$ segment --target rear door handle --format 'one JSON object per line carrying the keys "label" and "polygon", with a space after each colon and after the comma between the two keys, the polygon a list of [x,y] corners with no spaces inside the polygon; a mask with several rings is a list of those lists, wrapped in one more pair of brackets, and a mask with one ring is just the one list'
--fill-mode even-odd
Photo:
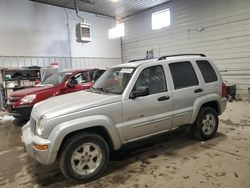
{"label": "rear door handle", "polygon": [[158,101],[162,101],[169,100],[171,98],[168,96],[161,96],[163,97],[159,97],[158,100]]}
{"label": "rear door handle", "polygon": [[198,93],[203,92],[203,89],[201,88],[194,90],[194,93]]}

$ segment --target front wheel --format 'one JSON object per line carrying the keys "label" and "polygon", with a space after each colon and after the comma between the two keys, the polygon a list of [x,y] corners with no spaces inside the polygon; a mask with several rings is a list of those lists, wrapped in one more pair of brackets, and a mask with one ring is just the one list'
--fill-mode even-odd
{"label": "front wheel", "polygon": [[208,107],[202,107],[200,111],[195,122],[192,126],[191,129],[194,136],[200,140],[206,140],[211,138],[214,137],[217,131],[218,127],[219,120],[218,119],[218,115],[216,111],[212,108]]}
{"label": "front wheel", "polygon": [[109,148],[107,142],[100,136],[96,134],[85,133],[83,134],[79,134],[72,137],[65,143],[62,149],[62,153],[60,159],[60,168],[66,178],[73,180],[85,182],[91,181],[99,177],[103,173],[107,166],[109,159]]}

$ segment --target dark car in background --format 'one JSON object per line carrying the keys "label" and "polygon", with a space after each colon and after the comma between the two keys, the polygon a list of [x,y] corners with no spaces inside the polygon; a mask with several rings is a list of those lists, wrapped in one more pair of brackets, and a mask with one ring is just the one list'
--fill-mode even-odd
{"label": "dark car in background", "polygon": [[8,112],[13,113],[15,118],[21,121],[29,120],[32,109],[35,104],[48,98],[77,91],[89,89],[94,83],[105,71],[105,69],[97,68],[92,69],[73,70],[67,70],[60,72],[54,74],[41,83],[31,88],[19,90],[11,94],[7,102],[7,108]]}

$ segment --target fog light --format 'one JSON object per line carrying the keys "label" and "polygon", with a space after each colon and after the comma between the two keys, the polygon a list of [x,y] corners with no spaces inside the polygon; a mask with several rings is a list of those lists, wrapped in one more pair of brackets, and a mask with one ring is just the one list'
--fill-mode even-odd
{"label": "fog light", "polygon": [[48,149],[48,145],[40,145],[37,144],[33,145],[33,148],[37,150],[47,150]]}

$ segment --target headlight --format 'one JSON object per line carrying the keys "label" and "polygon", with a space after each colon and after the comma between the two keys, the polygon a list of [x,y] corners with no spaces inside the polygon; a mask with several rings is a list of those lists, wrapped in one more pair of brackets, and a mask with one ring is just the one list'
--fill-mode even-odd
{"label": "headlight", "polygon": [[44,130],[44,128],[46,124],[46,119],[43,115],[39,120],[36,125],[36,131],[39,136],[42,135],[42,134]]}
{"label": "headlight", "polygon": [[32,103],[36,97],[36,95],[28,95],[26,96],[21,99],[21,103]]}

